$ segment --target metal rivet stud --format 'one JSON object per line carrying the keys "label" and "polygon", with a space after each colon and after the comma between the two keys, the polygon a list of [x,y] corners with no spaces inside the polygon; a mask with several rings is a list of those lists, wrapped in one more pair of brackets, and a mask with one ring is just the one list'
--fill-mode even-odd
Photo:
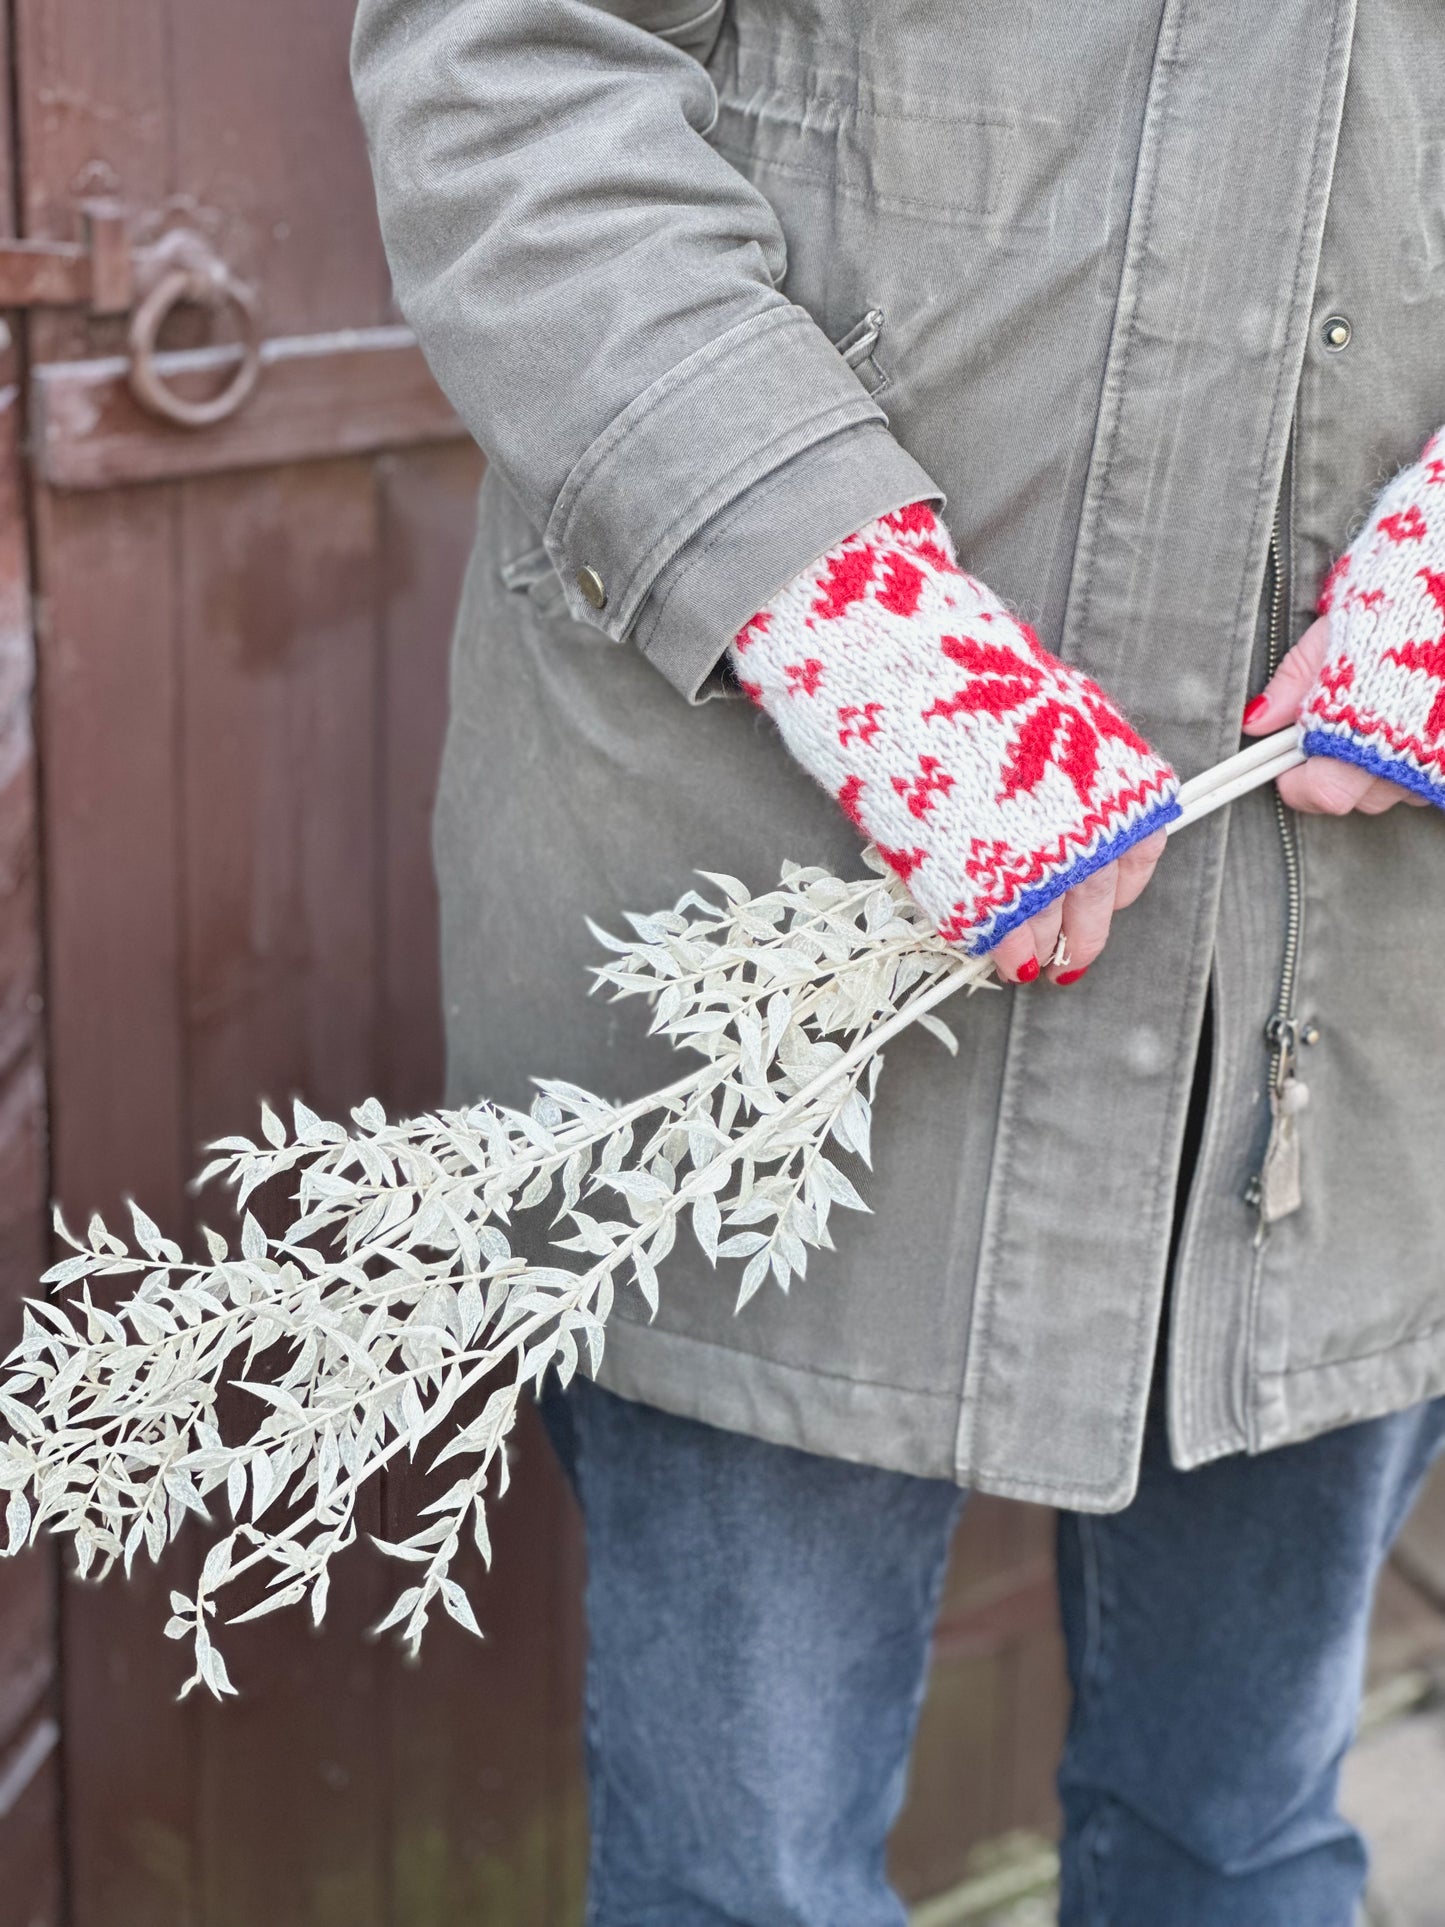
{"label": "metal rivet stud", "polygon": [[1323,340],[1327,348],[1336,351],[1344,349],[1351,341],[1353,332],[1351,323],[1345,316],[1333,315],[1324,320],[1321,331]]}
{"label": "metal rivet stud", "polygon": [[605,607],[607,600],[607,592],[601,576],[594,568],[587,566],[578,570],[575,579],[583,596],[590,606],[599,611]]}
{"label": "metal rivet stud", "polygon": [[1319,1043],[1321,1036],[1321,1032],[1317,1023],[1310,1021],[1305,1024],[1301,1031],[1301,1042],[1309,1047]]}

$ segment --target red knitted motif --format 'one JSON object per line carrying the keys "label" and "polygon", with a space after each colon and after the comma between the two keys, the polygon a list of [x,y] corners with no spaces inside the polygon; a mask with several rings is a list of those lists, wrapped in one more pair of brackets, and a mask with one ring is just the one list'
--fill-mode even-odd
{"label": "red knitted motif", "polygon": [[1418,462],[1394,478],[1356,542],[1331,568],[1318,606],[1330,619],[1330,652],[1302,709],[1305,747],[1312,753],[1333,755],[1385,776],[1445,807],[1445,498],[1433,493],[1445,483],[1445,459],[1433,454],[1441,439],[1435,436]]}
{"label": "red knitted motif", "polygon": [[793,753],[833,794],[945,935],[981,952],[1080,878],[1177,813],[1175,778],[1095,684],[1048,653],[1033,632],[957,564],[949,537],[926,502],[878,518],[802,572],[745,625],[732,646],[735,666],[746,660],[745,690],[773,716]]}

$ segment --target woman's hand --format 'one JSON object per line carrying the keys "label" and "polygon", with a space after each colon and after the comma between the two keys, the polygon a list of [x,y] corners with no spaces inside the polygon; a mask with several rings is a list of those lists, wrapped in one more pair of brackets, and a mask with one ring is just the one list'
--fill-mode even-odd
{"label": "woman's hand", "polygon": [[[1380,814],[1401,802],[1423,808],[1425,799],[1359,766],[1327,755],[1311,755],[1305,763],[1276,780],[1279,792],[1287,806],[1304,812],[1342,815],[1357,811],[1366,814]],[[1329,649],[1329,616],[1317,619],[1280,663],[1268,685],[1245,709],[1243,727],[1246,735],[1257,736],[1278,730],[1297,720],[1304,702],[1314,685]]]}
{"label": "woman's hand", "polygon": [[[1161,830],[1124,852],[1119,858],[1082,881],[1039,914],[1004,937],[991,954],[1000,978],[1012,982],[1031,982],[1042,972],[1048,981],[1065,986],[1079,979],[1102,951],[1109,937],[1112,914],[1130,905],[1144,890],[1164,849],[1167,835]],[[1061,933],[1064,939],[1064,960],[1051,964]]]}
{"label": "woman's hand", "polygon": [[1113,911],[1140,894],[1162,849],[1164,825],[1180,815],[1177,776],[1083,672],[1051,655],[1031,629],[958,563],[949,535],[927,501],[877,517],[792,578],[737,633],[728,655],[742,690],[772,718],[797,760],[836,800],[897,876],[939,935],[974,956],[990,955],[1005,982],[1075,981],[1104,947]]}

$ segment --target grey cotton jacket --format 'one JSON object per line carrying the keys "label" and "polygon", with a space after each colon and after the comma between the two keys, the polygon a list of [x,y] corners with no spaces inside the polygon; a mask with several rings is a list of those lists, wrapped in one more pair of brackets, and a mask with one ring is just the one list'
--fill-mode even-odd
{"label": "grey cotton jacket", "polygon": [[[1265,681],[1270,581],[1285,642],[1306,624],[1323,574],[1385,480],[1445,417],[1445,8],[1430,0],[725,0],[361,0],[353,60],[397,295],[446,391],[491,458],[453,654],[451,719],[436,822],[452,1099],[526,1097],[528,1074],[556,1073],[623,1097],[677,1074],[632,1007],[587,1000],[585,924],[672,902],[703,866],[767,886],[785,857],[858,873],[856,833],[714,669],[735,628],[795,571],[871,516],[921,496],[941,497],[962,557],[1066,658],[1083,665],[1186,776],[1237,748],[1242,704]],[[876,1107],[872,1218],[849,1217],[804,1283],[731,1312],[735,1284],[678,1243],[656,1321],[624,1302],[613,1323],[601,1378],[621,1393],[779,1442],[1091,1511],[1131,1497],[1164,1288],[1186,1103],[1208,997],[1215,1042],[1207,1121],[1173,1281],[1168,1419],[1179,1465],[1268,1448],[1445,1391],[1445,824],[1434,810],[1282,822],[1263,792],[1179,836],[1091,976],[1065,993],[1037,987],[951,1005],[959,1058],[912,1034],[890,1049]],[[1281,1007],[1303,1035],[1302,1205],[1261,1237],[1248,1192],[1269,1135],[1270,1017]],[[607,594],[594,610],[576,579],[591,568]]]}

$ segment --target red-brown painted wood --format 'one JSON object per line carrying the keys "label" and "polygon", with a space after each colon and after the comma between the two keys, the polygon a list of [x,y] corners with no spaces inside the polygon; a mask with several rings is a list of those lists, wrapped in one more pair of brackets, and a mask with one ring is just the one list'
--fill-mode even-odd
{"label": "red-brown painted wood", "polygon": [[[261,350],[261,373],[254,394],[241,410],[206,433],[160,423],[140,406],[129,389],[124,357],[45,364],[37,370],[34,385],[32,438],[40,475],[54,487],[96,489],[357,454],[461,439],[465,431],[433,382],[410,332],[398,326],[268,340]],[[214,392],[229,378],[240,356],[235,348],[202,348],[159,355],[156,368],[170,386],[182,394]]]}
{"label": "red-brown painted wood", "polygon": [[[47,1132],[41,970],[36,766],[31,711],[35,647],[28,565],[19,356],[9,316],[0,339],[0,1345],[7,1350],[19,1331],[19,1302],[46,1261]],[[47,1545],[0,1566],[0,1869],[0,1927],[60,1927],[62,1903],[55,1559]],[[0,236],[18,231],[8,89],[0,89]],[[0,12],[0,79],[9,71],[10,19]]]}
{"label": "red-brown painted wood", "polygon": [[[311,355],[318,381],[296,388],[297,355],[273,355],[253,415],[200,442],[145,422],[94,358],[120,348],[114,325],[61,313],[35,318],[32,341],[55,452],[53,399],[88,392],[102,405],[43,473],[88,490],[43,489],[37,546],[50,604],[45,668],[58,1191],[77,1215],[132,1188],[169,1224],[184,1228],[195,1210],[182,1191],[202,1137],[251,1125],[261,1091],[338,1111],[373,1090],[399,1110],[438,1100],[442,1070],[428,826],[445,704],[447,644],[480,463],[468,447],[405,448],[456,434],[443,403],[416,382],[415,352],[393,347],[373,392],[358,384],[359,350]],[[193,1570],[193,1546],[132,1583],[66,1592],[68,1791],[76,1927],[416,1922],[514,1917],[552,1925],[575,1913],[579,1854],[576,1541],[541,1435],[528,1431],[513,1494],[496,1519],[500,1575],[481,1589],[486,1647],[438,1627],[417,1669],[363,1637],[397,1575],[357,1552],[339,1576],[324,1634],[276,1619],[242,1632],[231,1647],[240,1705],[173,1705],[182,1656],[161,1638],[164,1586]],[[268,330],[302,340],[393,323],[344,65],[350,6],[137,4],[122,25],[97,2],[24,0],[28,198],[39,232],[68,233],[67,184],[102,163],[142,214],[178,195],[232,265],[262,288]],[[416,1496],[398,1482],[387,1516],[402,1517]]]}

